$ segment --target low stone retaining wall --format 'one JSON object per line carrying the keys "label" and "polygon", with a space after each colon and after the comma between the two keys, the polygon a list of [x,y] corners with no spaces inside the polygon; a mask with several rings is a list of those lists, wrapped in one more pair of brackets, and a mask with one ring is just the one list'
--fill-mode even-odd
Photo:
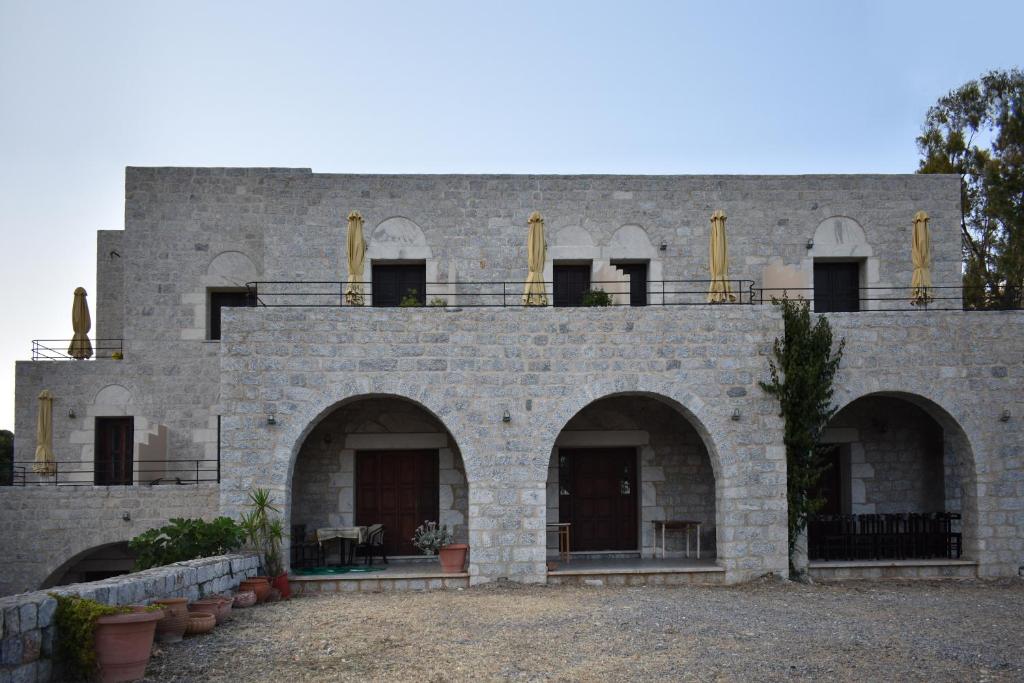
{"label": "low stone retaining wall", "polygon": [[83,597],[111,605],[146,604],[159,597],[184,597],[195,600],[205,595],[235,589],[244,578],[258,574],[259,557],[254,554],[238,554],[191,560],[100,581],[56,587],[50,590],[19,594],[0,598],[0,683],[42,683],[56,680],[52,659],[57,636],[53,620],[57,605],[50,592]]}
{"label": "low stone retaining wall", "polygon": [[942,578],[965,579],[978,579],[978,563],[970,560],[891,560],[893,561],[835,562],[812,562],[809,566],[809,573],[814,580],[826,582],[831,581],[893,579],[938,579]]}

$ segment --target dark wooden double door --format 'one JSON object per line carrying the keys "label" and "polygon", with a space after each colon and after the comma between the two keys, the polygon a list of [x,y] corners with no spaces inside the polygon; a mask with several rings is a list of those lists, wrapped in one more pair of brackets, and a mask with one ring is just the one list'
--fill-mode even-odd
{"label": "dark wooden double door", "polygon": [[571,546],[573,551],[635,551],[638,547],[637,453],[634,448],[559,448],[560,521],[571,523]]}
{"label": "dark wooden double door", "polygon": [[860,264],[855,262],[823,262],[814,264],[814,311],[819,313],[826,312],[856,312],[860,310]]}
{"label": "dark wooden double door", "polygon": [[421,552],[414,547],[411,540],[417,527],[427,521],[439,521],[438,482],[438,454],[436,450],[396,450],[392,451],[361,451],[356,453],[355,482],[355,524],[360,526],[380,523],[385,526],[385,550],[388,555],[417,555]]}
{"label": "dark wooden double door", "polygon": [[378,307],[399,307],[404,299],[415,299],[421,306],[426,304],[426,273],[424,264],[405,264],[383,265],[373,264],[372,269],[372,305]]}
{"label": "dark wooden double door", "polygon": [[133,444],[134,426],[133,417],[104,417],[95,419],[94,470],[94,484],[99,486],[108,485],[132,485],[134,478]]}

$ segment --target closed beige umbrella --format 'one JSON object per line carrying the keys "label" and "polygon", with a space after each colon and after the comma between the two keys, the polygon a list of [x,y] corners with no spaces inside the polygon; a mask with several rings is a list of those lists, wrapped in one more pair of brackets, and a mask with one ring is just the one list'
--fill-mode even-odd
{"label": "closed beige umbrella", "polygon": [[72,321],[74,334],[68,349],[68,354],[74,359],[89,359],[94,353],[88,335],[91,328],[91,319],[86,298],[86,290],[81,287],[75,288],[72,312]]}
{"label": "closed beige umbrella", "polygon": [[528,274],[522,299],[524,305],[547,306],[546,290],[543,275],[543,271],[546,258],[546,247],[544,227],[544,220],[539,212],[533,212],[529,217],[529,227],[527,247],[528,255]]}
{"label": "closed beige umbrella", "polygon": [[911,287],[911,303],[917,305],[927,304],[931,300],[930,289],[932,287],[930,235],[928,225],[929,218],[926,212],[918,210],[913,219],[912,244],[912,257],[913,269]]}
{"label": "closed beige umbrella", "polygon": [[711,217],[712,228],[711,229],[709,270],[711,275],[711,280],[707,301],[711,303],[724,303],[735,300],[728,278],[728,254],[725,228],[726,214],[721,210],[716,210]]}
{"label": "closed beige umbrella", "polygon": [[360,306],[364,304],[362,285],[364,272],[366,245],[363,234],[363,219],[359,211],[353,211],[348,215],[347,238],[348,284],[345,293],[346,304]]}
{"label": "closed beige umbrella", "polygon": [[52,447],[52,408],[53,394],[48,390],[44,390],[38,395],[39,403],[37,421],[37,443],[32,471],[42,475],[53,475],[56,471],[55,460]]}

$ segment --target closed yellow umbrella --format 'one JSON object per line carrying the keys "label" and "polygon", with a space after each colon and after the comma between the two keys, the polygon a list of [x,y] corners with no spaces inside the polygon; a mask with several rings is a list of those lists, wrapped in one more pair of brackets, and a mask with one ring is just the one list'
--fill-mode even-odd
{"label": "closed yellow umbrella", "polygon": [[918,210],[913,219],[912,244],[912,257],[913,269],[911,287],[911,303],[917,305],[927,304],[931,300],[930,289],[932,287],[930,235],[928,225],[929,218],[926,212]]}
{"label": "closed yellow umbrella", "polygon": [[724,303],[730,301],[735,301],[728,278],[728,254],[725,228],[726,214],[721,210],[717,210],[712,214],[711,221],[710,258],[709,267],[711,279],[707,301],[711,303]]}
{"label": "closed yellow umbrella", "polygon": [[543,275],[543,271],[546,258],[546,246],[544,228],[544,220],[539,212],[533,212],[529,217],[529,227],[527,247],[528,255],[528,274],[522,299],[524,305],[547,306],[546,290]]}
{"label": "closed yellow umbrella", "polygon": [[44,475],[53,475],[56,471],[55,460],[52,447],[52,408],[53,394],[48,390],[44,390],[38,395],[39,403],[37,421],[37,444],[34,457],[33,472]]}
{"label": "closed yellow umbrella", "polygon": [[366,245],[363,234],[363,219],[359,211],[353,211],[348,215],[347,238],[348,284],[345,293],[346,304],[360,306],[364,303],[362,287],[364,272]]}
{"label": "closed yellow umbrella", "polygon": [[81,287],[75,288],[72,312],[72,321],[74,334],[68,349],[68,354],[74,359],[89,359],[93,354],[93,350],[87,334],[91,328],[91,319],[86,298],[86,290]]}

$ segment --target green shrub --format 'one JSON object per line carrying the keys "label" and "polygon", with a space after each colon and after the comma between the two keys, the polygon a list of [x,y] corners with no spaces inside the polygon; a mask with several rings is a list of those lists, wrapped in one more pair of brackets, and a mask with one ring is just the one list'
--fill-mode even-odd
{"label": "green shrub", "polygon": [[428,305],[432,307],[447,307],[447,300],[441,297],[435,297],[430,300]]}
{"label": "green shrub", "polygon": [[54,618],[56,628],[57,660],[62,665],[65,675],[74,679],[91,679],[96,671],[96,658],[94,644],[94,631],[96,619],[102,616],[131,612],[129,607],[114,607],[76,596],[51,593],[58,603]]}
{"label": "green shrub", "polygon": [[581,304],[586,307],[612,306],[612,296],[602,289],[598,288],[587,291],[583,294]]}
{"label": "green shrub", "polygon": [[419,307],[423,305],[418,296],[418,290],[414,289],[409,289],[400,301],[399,306],[402,307]]}
{"label": "green shrub", "polygon": [[169,525],[155,529],[151,529],[135,537],[129,543],[129,549],[135,556],[135,568],[138,570],[170,564],[176,562],[224,554],[238,549],[244,542],[243,530],[233,519],[221,516],[210,522],[199,519],[172,518]]}
{"label": "green shrub", "polygon": [[419,549],[426,555],[437,555],[440,548],[444,547],[452,542],[452,535],[446,525],[439,526],[437,522],[426,520],[423,524],[416,528],[412,539],[413,545]]}

